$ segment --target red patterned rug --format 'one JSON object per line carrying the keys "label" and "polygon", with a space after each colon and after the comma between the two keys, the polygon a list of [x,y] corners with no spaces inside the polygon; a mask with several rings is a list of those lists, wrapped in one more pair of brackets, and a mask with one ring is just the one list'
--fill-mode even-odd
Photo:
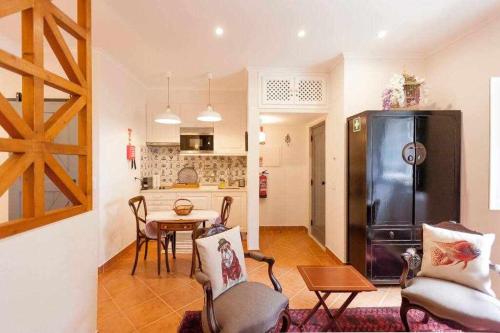
{"label": "red patterned rug", "polygon": [[[387,332],[404,331],[400,318],[399,311],[399,307],[374,307],[372,308],[349,308],[344,313],[337,321],[340,331],[351,332]],[[408,314],[409,323],[412,331],[426,332],[447,331],[458,332],[445,325],[430,319],[427,324],[420,323],[424,315],[420,312],[412,309]],[[201,312],[197,311],[186,311],[179,328],[179,332],[184,333],[197,333],[202,332],[201,325]],[[310,320],[303,330],[306,332],[317,332],[330,321],[324,309],[320,309]],[[293,322],[300,322],[309,313],[310,309],[295,309],[290,311]],[[292,325],[289,332],[300,332],[297,326]]]}

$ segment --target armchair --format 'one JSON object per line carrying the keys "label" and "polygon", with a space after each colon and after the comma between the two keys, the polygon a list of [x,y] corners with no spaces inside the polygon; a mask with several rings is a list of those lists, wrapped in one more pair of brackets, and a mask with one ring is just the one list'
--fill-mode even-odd
{"label": "armchair", "polygon": [[[500,301],[494,297],[477,290],[449,281],[426,277],[416,277],[410,278],[410,274],[418,271],[421,265],[421,260],[415,249],[409,249],[401,255],[404,263],[403,270],[400,280],[402,301],[400,312],[400,316],[406,331],[411,331],[407,318],[407,312],[412,309],[417,309],[424,312],[423,323],[427,322],[430,316],[437,321],[442,322],[453,328],[468,331],[500,331]],[[451,222],[443,222],[436,225],[438,227],[468,233],[481,234],[470,230],[459,224]],[[490,264],[490,269],[495,272],[500,273],[500,265]]]}
{"label": "armchair", "polygon": [[[210,279],[200,268],[195,274],[195,279],[202,285],[204,292],[204,307],[202,313],[202,323],[203,331],[212,333],[225,332],[269,332],[274,331],[276,326],[281,322],[280,332],[287,332],[291,323],[288,305],[288,298],[282,294],[282,288],[272,271],[274,259],[266,256],[259,252],[246,252],[244,257],[268,263],[268,274],[274,289],[261,283],[248,281],[237,284],[219,296],[214,301]],[[209,230],[206,234],[214,235]]]}

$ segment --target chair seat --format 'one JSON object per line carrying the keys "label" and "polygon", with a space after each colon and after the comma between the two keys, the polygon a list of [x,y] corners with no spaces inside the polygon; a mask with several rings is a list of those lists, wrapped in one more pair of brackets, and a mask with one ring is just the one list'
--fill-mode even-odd
{"label": "chair seat", "polygon": [[438,317],[451,320],[460,324],[465,327],[477,330],[495,331],[500,331],[500,301],[496,298],[479,291],[453,282],[437,279],[425,277],[417,277],[410,280],[409,286],[401,291],[401,295],[409,300],[410,303],[419,305]]}
{"label": "chair seat", "polygon": [[[222,332],[233,333],[243,333],[266,332],[276,326],[276,320],[279,316],[280,312],[288,306],[288,301],[287,297],[268,286],[257,282],[243,282],[229,289],[214,300],[214,312]],[[206,317],[206,309],[204,309],[202,315],[202,323],[205,332],[209,332]]]}

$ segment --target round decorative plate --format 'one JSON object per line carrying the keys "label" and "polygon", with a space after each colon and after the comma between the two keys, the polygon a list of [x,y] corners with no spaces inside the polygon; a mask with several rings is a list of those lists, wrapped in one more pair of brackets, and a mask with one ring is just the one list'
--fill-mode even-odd
{"label": "round decorative plate", "polygon": [[198,181],[198,175],[195,169],[191,167],[183,167],[178,173],[178,183],[197,183]]}

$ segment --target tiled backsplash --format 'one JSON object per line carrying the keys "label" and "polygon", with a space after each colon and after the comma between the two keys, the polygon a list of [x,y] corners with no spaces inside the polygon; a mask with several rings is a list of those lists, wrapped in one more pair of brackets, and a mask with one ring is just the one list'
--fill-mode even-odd
{"label": "tiled backsplash", "polygon": [[198,175],[200,183],[218,183],[221,179],[227,182],[229,177],[236,181],[246,177],[246,156],[190,156],[180,155],[180,151],[179,147],[169,147],[143,146],[141,149],[141,177],[149,177],[155,175],[160,175],[160,183],[176,183],[178,171],[185,167],[194,167]]}

